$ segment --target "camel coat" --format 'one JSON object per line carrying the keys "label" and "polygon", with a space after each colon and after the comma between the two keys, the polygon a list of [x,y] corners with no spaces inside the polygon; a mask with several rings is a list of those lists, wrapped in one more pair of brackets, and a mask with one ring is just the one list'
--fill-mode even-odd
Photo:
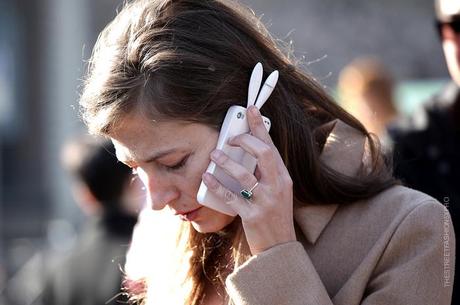
{"label": "camel coat", "polygon": [[[293,213],[298,227],[296,241],[278,245],[252,257],[227,277],[226,286],[229,295],[236,305],[379,305],[383,304],[400,305],[450,305],[454,272],[455,242],[453,226],[448,212],[442,204],[425,194],[402,186],[394,186],[369,199],[345,205],[334,204],[318,206],[311,205],[299,208]],[[323,161],[336,170],[348,175],[354,175],[365,160],[364,155],[365,139],[359,132],[338,120],[328,138],[321,156]]]}

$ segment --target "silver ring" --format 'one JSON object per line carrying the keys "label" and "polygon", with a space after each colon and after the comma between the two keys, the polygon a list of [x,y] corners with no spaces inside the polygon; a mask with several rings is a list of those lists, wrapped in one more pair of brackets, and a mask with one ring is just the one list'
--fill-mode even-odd
{"label": "silver ring", "polygon": [[250,189],[249,190],[245,189],[241,190],[240,193],[242,197],[248,200],[250,200],[252,198],[253,194],[253,190],[258,186],[259,182],[256,182],[254,186]]}

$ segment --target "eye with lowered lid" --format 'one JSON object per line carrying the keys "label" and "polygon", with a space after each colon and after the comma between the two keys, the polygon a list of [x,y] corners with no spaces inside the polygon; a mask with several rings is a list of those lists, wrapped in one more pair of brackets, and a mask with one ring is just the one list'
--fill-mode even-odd
{"label": "eye with lowered lid", "polygon": [[167,164],[163,163],[159,163],[165,168],[169,171],[173,171],[178,170],[184,167],[191,154],[187,154],[177,162],[172,164],[172,165]]}
{"label": "eye with lowered lid", "polygon": [[[192,154],[193,153],[189,153],[184,156],[178,161],[168,160],[161,160],[161,158],[150,162],[155,162],[158,166],[167,170],[168,171],[174,171],[183,168],[186,163],[188,159]],[[129,164],[131,165],[127,165],[132,169],[132,172],[134,175],[138,175],[138,170],[139,166],[134,166],[133,164]],[[163,158],[167,159],[167,157]]]}
{"label": "eye with lowered lid", "polygon": [[177,170],[183,167],[186,163],[189,156],[187,155],[178,162],[176,164],[172,165],[164,165],[165,168],[169,170]]}

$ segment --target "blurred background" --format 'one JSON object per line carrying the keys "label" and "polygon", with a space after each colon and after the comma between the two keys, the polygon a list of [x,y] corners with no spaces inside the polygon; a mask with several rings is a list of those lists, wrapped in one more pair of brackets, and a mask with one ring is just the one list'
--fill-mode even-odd
{"label": "blurred background", "polygon": [[[79,118],[78,105],[79,88],[85,71],[85,61],[90,57],[92,46],[106,23],[113,18],[122,1],[107,0],[0,0],[0,230],[0,304],[32,304],[35,297],[33,291],[28,295],[19,297],[23,292],[14,293],[17,281],[24,278],[24,274],[33,274],[33,262],[37,252],[48,246],[62,252],[72,247],[83,220],[82,213],[74,203],[69,186],[69,178],[60,165],[59,154],[63,143],[73,136],[84,133],[85,129]],[[294,53],[303,63],[303,68],[323,84],[327,90],[342,100],[337,89],[342,69],[358,57],[371,56],[379,61],[385,70],[386,78],[391,80],[396,111],[407,115],[442,86],[449,79],[435,27],[432,0],[392,0],[380,1],[358,0],[241,0],[259,14],[275,36],[293,45]]]}

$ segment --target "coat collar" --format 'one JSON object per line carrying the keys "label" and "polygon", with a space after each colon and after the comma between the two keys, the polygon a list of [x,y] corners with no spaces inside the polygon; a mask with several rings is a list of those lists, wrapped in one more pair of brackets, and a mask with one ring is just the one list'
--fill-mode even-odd
{"label": "coat collar", "polygon": [[[362,164],[365,150],[365,136],[359,131],[337,119],[333,122],[334,126],[328,136],[320,157],[321,161],[327,164],[330,168],[348,176],[352,176],[356,175]],[[296,208],[294,215],[295,220],[300,227],[307,240],[311,243],[315,243],[326,226],[330,221],[338,208],[338,204],[314,205],[311,204]]]}

